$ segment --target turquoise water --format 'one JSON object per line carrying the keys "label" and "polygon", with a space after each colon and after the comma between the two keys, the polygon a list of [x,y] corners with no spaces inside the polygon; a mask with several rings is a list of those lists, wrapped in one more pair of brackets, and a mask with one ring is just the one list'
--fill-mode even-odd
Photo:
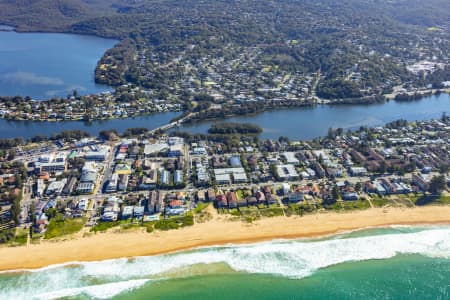
{"label": "turquoise water", "polygon": [[96,37],[68,34],[34,33],[19,33],[12,31],[0,31],[0,96],[29,96],[35,99],[46,99],[56,96],[65,97],[75,89],[81,94],[96,93],[111,90],[109,87],[95,84],[94,79],[95,66],[107,49],[112,48],[118,41]]}
{"label": "turquoise water", "polygon": [[0,275],[0,299],[212,299],[450,299],[450,227],[417,227],[395,226],[386,228],[365,230],[316,239],[284,240],[244,245],[232,245],[205,248],[165,255],[112,260],[88,263],[74,263],[69,265],[52,267],[29,272],[4,273]]}
{"label": "turquoise water", "polygon": [[450,290],[448,277],[450,270],[450,261],[442,259],[432,259],[419,256],[399,256],[394,258],[380,261],[370,261],[354,263],[347,263],[321,270],[310,277],[300,280],[292,280],[278,277],[263,275],[233,274],[205,275],[146,284],[140,289],[115,297],[115,299],[233,299],[357,299],[450,299]]}

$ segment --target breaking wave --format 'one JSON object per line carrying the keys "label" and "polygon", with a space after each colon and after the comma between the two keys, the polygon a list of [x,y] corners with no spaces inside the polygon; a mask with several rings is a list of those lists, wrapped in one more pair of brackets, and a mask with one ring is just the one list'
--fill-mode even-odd
{"label": "breaking wave", "polygon": [[319,269],[346,262],[391,258],[400,254],[416,254],[439,258],[450,258],[450,228],[446,227],[411,230],[406,232],[404,227],[383,229],[382,234],[374,228],[374,235],[355,236],[351,234],[337,235],[327,239],[313,240],[282,240],[253,244],[210,247],[172,254],[128,259],[118,259],[95,262],[74,263],[18,273],[5,273],[0,276],[0,299],[52,299],[69,296],[84,295],[92,298],[106,299],[154,281],[177,276],[189,276],[196,265],[224,264],[236,272],[267,274],[299,279],[310,275]]}

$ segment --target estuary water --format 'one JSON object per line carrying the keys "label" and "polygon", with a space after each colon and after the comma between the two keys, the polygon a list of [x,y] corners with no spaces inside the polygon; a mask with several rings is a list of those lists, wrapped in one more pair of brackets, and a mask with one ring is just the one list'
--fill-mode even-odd
{"label": "estuary water", "polygon": [[252,244],[209,247],[165,255],[120,259],[86,263],[75,263],[29,271],[19,271],[0,274],[0,299],[190,299],[450,299],[450,227],[442,226],[424,227],[394,226],[385,228],[363,230],[316,239],[282,240]]}
{"label": "estuary water", "polygon": [[[383,104],[363,105],[320,105],[313,107],[303,107],[263,112],[255,115],[236,117],[220,120],[203,122],[191,124],[185,124],[175,130],[197,133],[205,133],[214,122],[247,122],[256,124],[262,127],[264,131],[259,138],[272,138],[276,139],[280,136],[287,136],[292,139],[307,140],[326,135],[329,128],[357,129],[361,126],[381,126],[388,122],[402,118],[412,121],[439,118],[443,112],[450,113],[450,95],[446,94],[431,96],[419,100],[408,102],[402,102],[390,101]],[[126,128],[139,127],[156,128],[168,122],[180,113],[169,112],[123,119],[117,119],[85,123],[81,121],[53,122],[9,121],[0,118],[0,138],[10,138],[18,136],[25,138],[29,138],[39,134],[48,135],[70,129],[78,129],[86,131],[94,135],[105,129],[115,129],[119,132],[123,132]]]}
{"label": "estuary water", "polygon": [[144,127],[152,129],[156,128],[168,123],[181,113],[175,112],[165,112],[163,113],[156,113],[151,115],[118,119],[91,121],[93,122],[73,121],[47,122],[33,121],[11,121],[3,119],[0,119],[0,138],[16,138],[14,137],[30,138],[39,135],[51,136],[52,135],[67,130],[82,130],[96,137],[102,130],[116,129],[119,133],[123,133],[126,129],[131,128]]}
{"label": "estuary water", "polygon": [[76,89],[79,94],[98,93],[111,90],[108,86],[95,84],[94,73],[96,65],[105,52],[116,44],[117,40],[105,39],[97,37],[71,34],[47,33],[18,33],[14,31],[7,31],[7,27],[3,26],[0,32],[0,96],[29,96],[36,100],[48,99],[54,96],[65,97]]}
{"label": "estuary water", "polygon": [[280,136],[286,136],[293,139],[309,140],[318,137],[326,135],[329,128],[357,129],[361,126],[366,126],[370,127],[381,126],[388,122],[402,118],[411,121],[439,118],[443,112],[450,113],[450,94],[441,94],[425,97],[419,100],[407,102],[390,101],[381,104],[361,105],[320,105],[312,107],[304,107],[284,109],[265,112],[251,116],[241,116],[229,118],[224,120],[210,121],[190,124],[186,124],[176,130],[198,133],[206,133],[213,123],[218,122],[235,122],[242,123],[246,122],[258,125],[263,128],[263,132],[259,137],[264,138],[276,139]]}

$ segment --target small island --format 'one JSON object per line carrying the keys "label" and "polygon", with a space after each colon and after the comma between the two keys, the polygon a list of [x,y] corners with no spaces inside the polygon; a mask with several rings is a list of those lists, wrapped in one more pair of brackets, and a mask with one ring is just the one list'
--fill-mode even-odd
{"label": "small island", "polygon": [[244,135],[251,134],[259,134],[262,132],[262,128],[259,126],[254,124],[246,123],[219,123],[217,124],[213,124],[209,130],[208,128],[208,133],[211,134],[240,134]]}

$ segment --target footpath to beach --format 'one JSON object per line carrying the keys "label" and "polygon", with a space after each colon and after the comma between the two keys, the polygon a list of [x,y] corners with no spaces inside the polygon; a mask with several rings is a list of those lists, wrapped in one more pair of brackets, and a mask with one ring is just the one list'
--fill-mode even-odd
{"label": "footpath to beach", "polygon": [[247,243],[277,239],[288,239],[306,237],[312,237],[371,227],[394,225],[445,224],[450,224],[450,206],[429,206],[417,208],[376,208],[360,211],[354,211],[347,213],[318,213],[301,217],[281,217],[265,218],[252,223],[246,223],[239,221],[230,221],[221,216],[215,215],[211,221],[176,230],[147,233],[140,231],[110,232],[93,234],[86,237],[77,236],[70,239],[59,241],[46,241],[36,245],[32,244],[19,247],[0,247],[0,270],[33,269],[61,263],[104,260],[125,257],[155,255],[204,246]]}

